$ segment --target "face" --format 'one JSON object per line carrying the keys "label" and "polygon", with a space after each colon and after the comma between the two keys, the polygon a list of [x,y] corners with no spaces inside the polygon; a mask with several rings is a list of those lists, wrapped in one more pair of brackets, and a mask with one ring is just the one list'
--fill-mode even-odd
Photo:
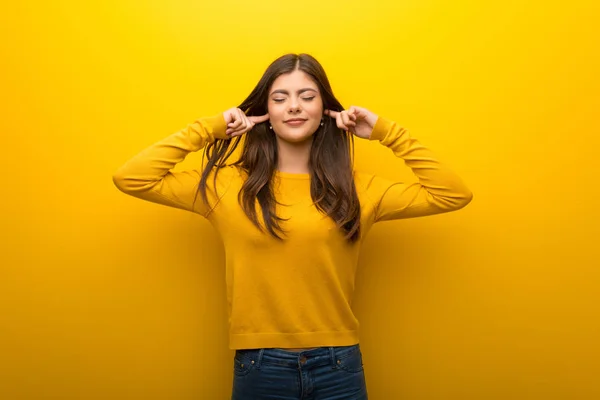
{"label": "face", "polygon": [[280,75],[273,83],[269,93],[268,104],[268,110],[272,127],[279,140],[283,140],[292,143],[299,143],[310,139],[320,125],[323,115],[323,102],[317,85],[304,71],[296,70],[291,73]]}

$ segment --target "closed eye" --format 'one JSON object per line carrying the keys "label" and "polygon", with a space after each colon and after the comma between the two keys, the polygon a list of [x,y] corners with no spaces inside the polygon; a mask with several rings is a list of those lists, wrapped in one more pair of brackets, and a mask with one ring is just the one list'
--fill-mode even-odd
{"label": "closed eye", "polygon": [[[304,100],[308,101],[312,101],[316,96],[312,96],[312,97],[301,98]],[[278,98],[280,99],[273,99],[274,102],[279,103],[283,102],[286,100],[284,99]]]}

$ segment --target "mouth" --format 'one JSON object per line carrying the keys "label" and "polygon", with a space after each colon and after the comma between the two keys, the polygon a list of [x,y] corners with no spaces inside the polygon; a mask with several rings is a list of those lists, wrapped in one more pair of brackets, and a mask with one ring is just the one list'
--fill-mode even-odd
{"label": "mouth", "polygon": [[283,122],[287,124],[289,125],[296,126],[297,126],[301,125],[308,120],[304,119],[290,119]]}

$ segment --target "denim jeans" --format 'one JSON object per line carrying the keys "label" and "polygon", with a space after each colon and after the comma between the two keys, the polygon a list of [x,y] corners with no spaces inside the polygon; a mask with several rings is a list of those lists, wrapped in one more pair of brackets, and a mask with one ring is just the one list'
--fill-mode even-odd
{"label": "denim jeans", "polygon": [[349,346],[321,347],[307,351],[293,352],[271,348],[236,350],[234,358],[234,366],[232,400],[368,400],[361,352],[359,344]]}

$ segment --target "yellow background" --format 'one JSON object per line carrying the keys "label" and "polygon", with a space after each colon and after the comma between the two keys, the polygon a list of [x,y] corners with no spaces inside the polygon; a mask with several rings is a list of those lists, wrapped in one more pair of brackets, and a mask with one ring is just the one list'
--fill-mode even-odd
{"label": "yellow background", "polygon": [[[596,1],[355,1],[145,1],[101,1],[9,2],[0,13],[1,160],[0,323],[0,399],[226,399],[230,395],[234,352],[228,350],[222,246],[209,223],[198,216],[126,197],[112,185],[112,172],[135,153],[196,119],[236,106],[248,95],[271,60],[287,52],[309,52],[322,61],[338,97],[346,107],[357,104],[401,123],[459,173],[474,192],[473,203],[455,213],[377,225],[368,237],[360,261],[355,308],[361,323],[361,340],[370,399],[471,399],[600,399],[600,316],[598,139],[600,102],[598,8]],[[410,178],[410,171],[383,146],[358,140],[358,167],[398,179]],[[193,167],[200,160],[192,155],[182,167]]]}

